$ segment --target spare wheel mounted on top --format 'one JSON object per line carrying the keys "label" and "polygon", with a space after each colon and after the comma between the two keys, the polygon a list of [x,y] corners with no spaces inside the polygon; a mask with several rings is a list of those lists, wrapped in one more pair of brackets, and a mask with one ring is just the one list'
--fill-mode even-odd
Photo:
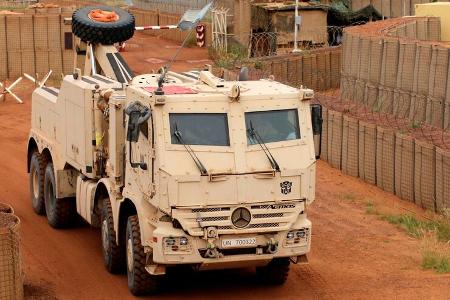
{"label": "spare wheel mounted on top", "polygon": [[133,36],[135,29],[135,19],[133,15],[123,9],[115,7],[103,6],[87,6],[79,9],[74,12],[72,18],[72,33],[83,41],[97,44],[110,45],[128,40]]}

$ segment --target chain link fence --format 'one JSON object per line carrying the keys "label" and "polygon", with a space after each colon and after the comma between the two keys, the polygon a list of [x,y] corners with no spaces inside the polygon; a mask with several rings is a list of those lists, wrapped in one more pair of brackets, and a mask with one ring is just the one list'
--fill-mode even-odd
{"label": "chain link fence", "polygon": [[[4,299],[19,300],[23,299],[23,282],[22,265],[20,253],[20,237],[19,233],[20,223],[19,218],[11,213],[0,212],[0,299]],[[12,212],[12,208],[8,205],[0,204],[0,208],[4,211]]]}

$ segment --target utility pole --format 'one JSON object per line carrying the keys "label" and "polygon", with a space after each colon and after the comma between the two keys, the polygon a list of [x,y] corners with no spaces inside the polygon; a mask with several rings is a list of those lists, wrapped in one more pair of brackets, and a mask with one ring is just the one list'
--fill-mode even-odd
{"label": "utility pole", "polygon": [[298,33],[300,28],[301,22],[301,18],[298,13],[298,0],[296,0],[295,7],[295,18],[294,41],[294,48],[292,52],[295,53],[301,52],[301,51],[298,47]]}

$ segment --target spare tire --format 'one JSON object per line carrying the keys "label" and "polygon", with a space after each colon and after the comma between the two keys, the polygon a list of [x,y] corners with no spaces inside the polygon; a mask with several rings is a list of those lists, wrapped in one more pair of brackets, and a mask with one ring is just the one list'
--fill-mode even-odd
{"label": "spare tire", "polygon": [[[72,18],[72,30],[73,34],[85,42],[98,43],[106,45],[110,45],[128,40],[133,36],[135,29],[135,19],[133,15],[126,11],[120,8],[107,6],[87,6],[79,9],[74,12]],[[106,14],[115,13],[116,18],[112,20],[102,21],[94,18],[92,13],[99,10],[104,11]]]}

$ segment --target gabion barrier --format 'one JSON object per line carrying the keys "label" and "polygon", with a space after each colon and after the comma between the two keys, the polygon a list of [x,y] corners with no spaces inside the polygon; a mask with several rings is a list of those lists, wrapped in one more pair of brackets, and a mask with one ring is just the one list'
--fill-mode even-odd
{"label": "gabion barrier", "polygon": [[1,203],[0,201],[0,213],[14,213],[14,211],[11,205],[5,203]]}
{"label": "gabion barrier", "polygon": [[321,159],[325,161],[328,161],[328,109],[325,107],[324,106],[322,112],[323,122],[322,129],[322,133],[321,154]]}
{"label": "gabion barrier", "polygon": [[401,133],[396,133],[395,140],[395,194],[402,199],[414,202],[414,140],[411,136]]}
{"label": "gabion barrier", "polygon": [[415,160],[414,164],[415,168],[414,181],[414,189],[415,203],[419,206],[421,206],[430,210],[435,211],[436,207],[435,202],[435,181],[436,177],[435,170],[435,149],[434,145],[424,142],[416,140],[415,143]]}
{"label": "gabion barrier", "polygon": [[439,211],[450,207],[450,151],[437,148],[436,151],[436,209]]}
{"label": "gabion barrier", "polygon": [[20,221],[18,217],[10,213],[0,212],[0,299],[4,299],[19,300],[23,299],[23,280],[20,251],[20,237],[19,235]]}
{"label": "gabion barrier", "polygon": [[355,116],[336,111],[329,107],[323,109],[322,160],[326,161],[333,167],[341,170],[346,174],[357,177],[386,191],[392,193],[405,200],[410,201],[421,207],[438,212],[450,207],[450,149],[442,149],[429,142],[421,140],[410,134],[399,131],[386,125],[376,123],[383,120],[364,121]]}
{"label": "gabion barrier", "polygon": [[440,19],[435,17],[408,17],[369,23],[365,25],[349,27],[344,30],[343,45],[343,65],[341,83],[341,98],[365,105],[374,112],[385,112],[393,115],[398,118],[407,118],[416,122],[423,122],[442,129],[450,129],[450,78],[448,70],[450,65],[450,45],[440,42]]}
{"label": "gabion barrier", "polygon": [[376,162],[376,182],[377,186],[387,192],[394,193],[395,169],[395,131],[389,128],[379,126],[377,127]]}
{"label": "gabion barrier", "polygon": [[377,126],[368,122],[360,121],[359,124],[359,153],[358,157],[359,161],[359,177],[365,181],[371,184],[376,184],[376,146],[377,142],[376,137]]}
{"label": "gabion barrier", "polygon": [[358,120],[353,117],[345,115],[343,118],[343,127],[342,150],[342,171],[346,174],[356,177],[358,177],[358,140],[359,136],[358,129]]}

